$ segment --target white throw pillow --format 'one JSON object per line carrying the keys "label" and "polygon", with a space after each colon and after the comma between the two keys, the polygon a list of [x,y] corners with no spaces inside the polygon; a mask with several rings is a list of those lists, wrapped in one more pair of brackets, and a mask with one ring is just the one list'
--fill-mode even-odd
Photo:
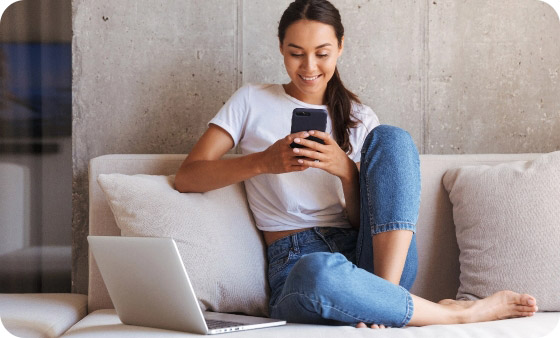
{"label": "white throw pillow", "polygon": [[98,176],[98,181],[105,194],[123,236],[156,237],[170,237],[175,239],[184,264],[203,310],[222,312],[237,312],[258,316],[268,316],[268,286],[266,278],[266,265],[265,246],[260,233],[256,228],[247,203],[243,184],[237,184],[205,193],[180,193],[174,189],[174,176],[103,174]]}
{"label": "white throw pillow", "polygon": [[543,155],[532,161],[520,161],[490,166],[484,165],[463,167],[448,170],[442,179],[453,206],[453,215],[460,254],[460,287],[457,295],[458,299],[474,299],[486,297],[500,290],[508,289],[516,292],[532,294],[536,298],[539,309],[543,311],[560,311],[560,151]]}

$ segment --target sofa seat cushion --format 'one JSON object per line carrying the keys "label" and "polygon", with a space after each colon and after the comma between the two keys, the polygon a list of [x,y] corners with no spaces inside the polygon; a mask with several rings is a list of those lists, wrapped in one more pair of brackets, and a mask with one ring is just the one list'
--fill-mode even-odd
{"label": "sofa seat cushion", "polygon": [[[230,338],[241,337],[247,338],[286,337],[312,337],[335,338],[344,337],[348,338],[357,337],[403,338],[410,337],[418,338],[451,337],[457,338],[468,337],[475,337],[479,338],[492,337],[531,338],[529,337],[541,338],[553,330],[560,318],[560,312],[553,312],[549,313],[538,313],[533,317],[472,324],[454,325],[437,325],[422,327],[409,327],[398,329],[375,330],[367,329],[358,329],[348,326],[329,326],[294,324],[270,328],[251,330],[240,332],[227,333],[224,337]],[[114,338],[121,337],[178,337],[201,337],[201,335],[135,326],[125,325],[121,323],[114,309],[106,309],[93,312],[69,329],[63,337],[89,338],[102,337]]]}
{"label": "sofa seat cushion", "polygon": [[0,294],[0,317],[5,328],[14,335],[20,337],[58,337],[81,319],[85,317],[87,313],[87,296],[79,294],[71,294]]}

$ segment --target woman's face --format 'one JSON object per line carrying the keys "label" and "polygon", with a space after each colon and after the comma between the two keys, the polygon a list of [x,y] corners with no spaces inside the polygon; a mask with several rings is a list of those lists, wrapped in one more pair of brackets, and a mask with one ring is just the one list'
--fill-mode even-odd
{"label": "woman's face", "polygon": [[[337,63],[338,58],[341,54],[343,49],[343,40],[340,47],[333,27],[316,21],[304,20],[298,20],[286,29],[284,40],[280,47],[281,52],[284,57],[284,61],[287,72],[292,82],[289,84],[291,93],[290,94],[301,100],[311,103],[322,104],[323,97],[328,83],[334,73]],[[308,102],[320,100],[320,102]]]}

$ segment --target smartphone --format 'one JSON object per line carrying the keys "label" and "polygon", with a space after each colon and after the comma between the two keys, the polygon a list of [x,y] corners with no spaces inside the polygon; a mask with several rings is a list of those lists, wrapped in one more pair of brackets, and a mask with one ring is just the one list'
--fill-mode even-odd
{"label": "smartphone", "polygon": [[[293,110],[292,117],[291,134],[303,131],[317,130],[325,133],[327,121],[327,111],[324,109],[297,108]],[[324,141],[318,138],[310,136],[305,139],[310,140],[324,144]],[[302,145],[292,142],[290,146],[293,148],[305,148]]]}

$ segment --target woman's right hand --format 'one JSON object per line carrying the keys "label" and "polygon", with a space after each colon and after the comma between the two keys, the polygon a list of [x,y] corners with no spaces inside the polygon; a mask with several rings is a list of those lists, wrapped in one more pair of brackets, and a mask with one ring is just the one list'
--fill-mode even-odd
{"label": "woman's right hand", "polygon": [[302,171],[310,167],[298,163],[298,158],[301,156],[296,154],[290,146],[295,138],[305,138],[309,136],[309,133],[304,131],[288,135],[282,139],[277,141],[260,154],[262,154],[262,165],[266,174],[278,174],[298,171]]}

